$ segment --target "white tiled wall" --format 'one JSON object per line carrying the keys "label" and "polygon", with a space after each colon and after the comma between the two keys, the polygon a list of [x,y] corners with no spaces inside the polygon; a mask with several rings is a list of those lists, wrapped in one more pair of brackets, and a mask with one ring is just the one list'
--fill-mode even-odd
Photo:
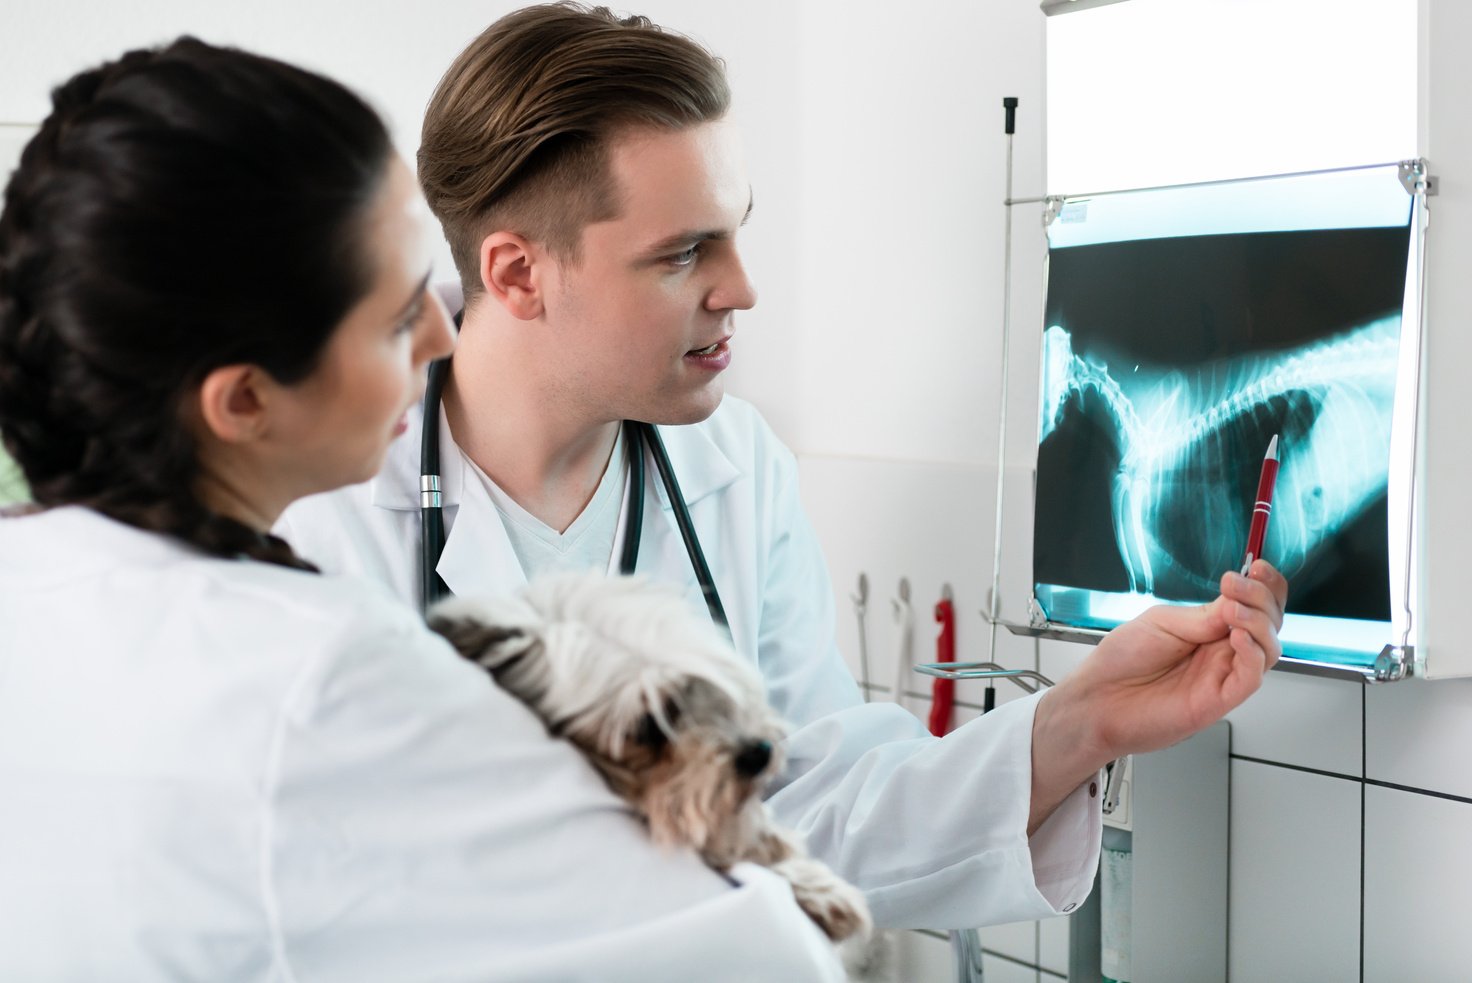
{"label": "white tiled wall", "polygon": [[1348,775],[1361,774],[1361,710],[1363,687],[1336,680],[1284,673],[1272,673],[1256,695],[1228,717],[1233,724],[1233,754]]}
{"label": "white tiled wall", "polygon": [[1246,761],[1235,761],[1232,770],[1229,924],[1229,965],[1232,980],[1248,981],[1292,980],[1296,983],[1338,983],[1358,979],[1360,816],[1360,783]]}
{"label": "white tiled wall", "polygon": [[1472,818],[1472,804],[1373,786],[1367,788],[1365,818],[1364,980],[1368,983],[1397,983],[1408,980],[1464,980],[1472,978],[1472,933],[1468,926],[1468,912],[1472,910]]}
{"label": "white tiled wall", "polygon": [[[1403,685],[1370,688],[1366,695],[1366,775],[1374,780],[1472,798],[1472,755],[1457,752],[1472,748],[1472,678],[1429,681],[1411,681]],[[1440,753],[1426,754],[1426,748],[1446,749]]]}

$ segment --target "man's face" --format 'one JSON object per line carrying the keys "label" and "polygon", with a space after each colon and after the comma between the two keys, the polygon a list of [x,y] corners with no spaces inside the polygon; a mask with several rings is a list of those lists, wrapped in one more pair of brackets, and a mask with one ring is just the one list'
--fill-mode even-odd
{"label": "man's face", "polygon": [[734,311],[752,308],[757,297],[736,249],[736,236],[750,209],[751,195],[734,124],[722,121],[671,132],[640,128],[612,141],[610,167],[620,202],[620,218],[585,226],[576,264],[556,264],[544,294],[550,377],[557,380],[557,399],[577,405],[592,423],[627,418],[670,425],[697,422],[713,414],[723,395],[722,373],[729,363]]}

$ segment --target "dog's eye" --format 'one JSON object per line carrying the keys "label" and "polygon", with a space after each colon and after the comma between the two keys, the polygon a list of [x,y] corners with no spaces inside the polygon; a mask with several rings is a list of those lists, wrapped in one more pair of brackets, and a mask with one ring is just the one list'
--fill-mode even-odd
{"label": "dog's eye", "polygon": [[641,746],[656,750],[662,749],[668,742],[668,737],[653,715],[646,713],[641,719],[634,736],[635,742]]}

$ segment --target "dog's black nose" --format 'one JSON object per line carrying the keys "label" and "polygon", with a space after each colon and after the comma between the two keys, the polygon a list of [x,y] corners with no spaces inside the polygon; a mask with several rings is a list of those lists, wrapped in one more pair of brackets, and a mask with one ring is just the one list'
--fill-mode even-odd
{"label": "dog's black nose", "polygon": [[734,763],[736,770],[742,777],[752,778],[760,774],[771,761],[773,748],[771,743],[766,740],[747,741],[735,758]]}

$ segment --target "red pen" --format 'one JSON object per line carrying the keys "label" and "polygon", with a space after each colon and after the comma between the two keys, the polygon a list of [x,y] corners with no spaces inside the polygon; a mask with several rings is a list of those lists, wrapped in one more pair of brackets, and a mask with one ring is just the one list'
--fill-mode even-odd
{"label": "red pen", "polygon": [[1273,435],[1264,457],[1252,515],[1247,546],[1241,574],[1246,577],[1254,560],[1261,556],[1271,511],[1276,479],[1279,468],[1278,435]]}

